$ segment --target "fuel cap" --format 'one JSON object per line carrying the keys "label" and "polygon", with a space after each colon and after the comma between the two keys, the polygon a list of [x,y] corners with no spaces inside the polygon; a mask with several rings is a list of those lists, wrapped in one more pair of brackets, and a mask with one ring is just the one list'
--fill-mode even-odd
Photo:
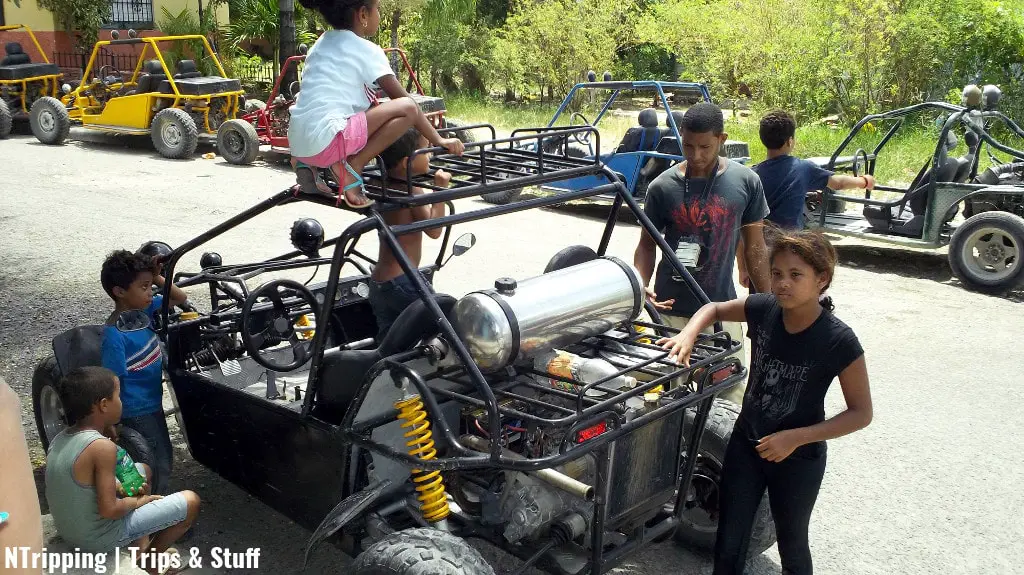
{"label": "fuel cap", "polygon": [[500,293],[504,295],[512,295],[517,287],[517,283],[515,279],[507,277],[502,277],[495,280],[495,289]]}

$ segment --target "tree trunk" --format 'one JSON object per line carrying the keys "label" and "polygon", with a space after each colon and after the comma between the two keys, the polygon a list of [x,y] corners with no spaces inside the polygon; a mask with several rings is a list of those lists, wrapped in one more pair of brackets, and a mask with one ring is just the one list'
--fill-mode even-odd
{"label": "tree trunk", "polygon": [[[399,48],[399,30],[401,14],[401,9],[396,7],[392,15],[391,22],[391,48]],[[399,65],[400,59],[397,52],[392,52],[390,59],[391,66],[397,77],[399,77]]]}
{"label": "tree trunk", "polygon": [[[294,14],[294,0],[279,0],[279,23],[280,39],[278,59],[279,70],[284,68],[284,63],[288,58],[297,54],[296,33]],[[282,78],[282,86],[287,88],[296,78],[296,70],[292,68],[288,70],[288,77]]]}

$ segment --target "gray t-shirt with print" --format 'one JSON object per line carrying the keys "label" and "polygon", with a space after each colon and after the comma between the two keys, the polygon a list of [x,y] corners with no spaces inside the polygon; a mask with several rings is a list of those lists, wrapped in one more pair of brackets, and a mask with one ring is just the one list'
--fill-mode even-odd
{"label": "gray t-shirt with print", "polygon": [[[769,211],[760,179],[752,170],[734,161],[719,158],[728,164],[726,169],[715,177],[710,190],[705,194],[707,178],[690,178],[688,184],[680,166],[675,166],[662,173],[650,184],[645,202],[645,212],[711,301],[728,301],[736,297],[733,279],[734,260],[741,227],[764,219]],[[654,288],[659,300],[675,299],[670,315],[691,317],[702,305],[663,256],[657,268]]]}

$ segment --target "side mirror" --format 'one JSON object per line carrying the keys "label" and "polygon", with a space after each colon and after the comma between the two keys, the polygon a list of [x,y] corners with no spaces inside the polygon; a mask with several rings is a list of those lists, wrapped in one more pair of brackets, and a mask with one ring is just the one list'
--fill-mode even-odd
{"label": "side mirror", "polygon": [[72,90],[71,84],[65,83],[61,85],[61,90],[63,94],[69,94]]}
{"label": "side mirror", "polygon": [[465,253],[474,246],[476,242],[476,236],[472,233],[465,233],[458,237],[455,241],[453,245],[451,254],[440,264],[440,268],[446,265],[453,257],[460,256]]}
{"label": "side mirror", "polygon": [[476,242],[476,236],[472,233],[466,233],[457,238],[453,245],[452,256],[461,256],[472,248]]}

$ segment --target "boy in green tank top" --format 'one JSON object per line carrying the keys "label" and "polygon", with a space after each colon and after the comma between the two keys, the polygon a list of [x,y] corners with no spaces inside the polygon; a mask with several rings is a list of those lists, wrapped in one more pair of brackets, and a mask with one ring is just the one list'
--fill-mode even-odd
{"label": "boy in green tank top", "polygon": [[47,453],[46,496],[58,532],[64,540],[76,547],[93,552],[108,552],[120,547],[136,547],[150,551],[139,555],[139,566],[152,574],[177,572],[184,563],[177,554],[165,554],[171,544],[183,535],[198,516],[200,500],[193,491],[181,491],[165,497],[148,494],[148,485],[135,497],[118,497],[115,474],[117,445],[103,434],[121,419],[120,382],[114,373],[103,367],[84,367],[72,371],[65,376],[60,387],[60,396],[70,426],[55,437]]}

